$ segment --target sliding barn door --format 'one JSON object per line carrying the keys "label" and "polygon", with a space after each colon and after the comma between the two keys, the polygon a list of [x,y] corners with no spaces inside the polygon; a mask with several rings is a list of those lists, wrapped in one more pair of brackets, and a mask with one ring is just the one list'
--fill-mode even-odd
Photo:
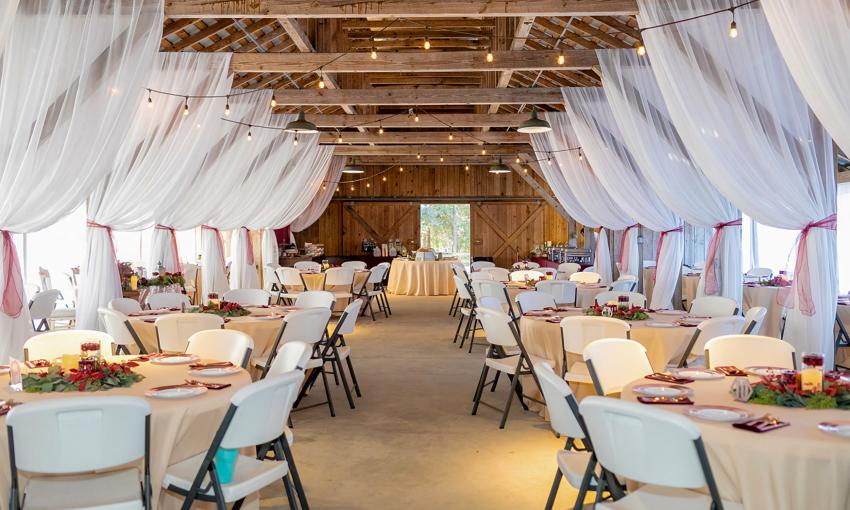
{"label": "sliding barn door", "polygon": [[[491,256],[498,267],[509,267],[517,259],[527,258],[535,245],[541,244],[546,240],[553,240],[552,234],[553,226],[547,224],[547,207],[541,203],[512,203],[490,202],[471,205],[472,256]],[[566,223],[559,226],[566,234]]]}
{"label": "sliding barn door", "polygon": [[399,239],[410,249],[410,241],[414,241],[415,248],[419,248],[420,230],[419,205],[414,203],[386,202],[347,202],[342,205],[343,242],[342,249],[344,254],[352,255],[361,253],[361,243],[363,239],[373,239],[379,243],[386,243],[390,239]]}

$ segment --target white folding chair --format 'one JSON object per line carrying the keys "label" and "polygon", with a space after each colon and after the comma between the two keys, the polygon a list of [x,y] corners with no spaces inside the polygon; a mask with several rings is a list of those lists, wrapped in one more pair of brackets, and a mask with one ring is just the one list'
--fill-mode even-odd
{"label": "white folding chair", "polygon": [[515,282],[524,282],[530,280],[538,281],[545,276],[542,272],[535,270],[519,270],[509,273],[510,281]]}
{"label": "white folding chair", "polygon": [[299,270],[314,273],[321,273],[322,266],[320,263],[312,261],[298,261],[293,264],[294,267]]}
{"label": "white folding chair", "polygon": [[576,283],[564,280],[542,280],[535,284],[536,291],[552,295],[558,305],[570,304],[575,305],[577,297],[577,288]]}
{"label": "white folding chair", "polygon": [[382,298],[385,309],[386,314],[390,316],[392,315],[392,312],[388,297],[387,289],[389,276],[391,265],[389,262],[382,262],[374,267],[379,267],[384,269],[383,281],[381,282],[380,289],[382,293]]}
{"label": "white folding chair", "polygon": [[[472,295],[471,288],[471,280],[465,280],[459,275],[453,276],[459,300],[458,308],[461,314],[456,331],[454,336],[453,343],[456,343],[461,329],[466,319],[466,326],[464,330],[464,335],[458,348],[462,348],[471,325],[475,320],[475,296]],[[473,275],[478,273],[472,273]]]}
{"label": "white folding chair", "polygon": [[617,281],[628,281],[637,282],[638,280],[636,276],[628,273],[620,273],[619,277],[618,277]]}
{"label": "white folding chair", "polygon": [[705,346],[707,342],[716,337],[735,334],[739,333],[744,325],[745,319],[739,316],[732,316],[728,317],[716,317],[702,321],[696,328],[677,365],[679,367],[693,366],[694,364],[699,362],[705,350]]}
{"label": "white folding chair", "polygon": [[761,267],[754,267],[747,271],[744,275],[745,280],[770,280],[773,276],[773,271],[771,268]]}
{"label": "white folding chair", "polygon": [[510,281],[510,273],[507,269],[496,267],[487,267],[481,268],[478,272],[478,274],[485,274],[489,275],[490,279],[501,282],[505,282]]}
{"label": "white folding chair", "polygon": [[495,262],[479,260],[481,261],[473,261],[471,264],[471,269],[473,273],[483,268],[488,267],[496,267]]}
{"label": "white folding chair", "polygon": [[186,350],[189,338],[194,334],[200,331],[223,328],[224,323],[223,318],[217,315],[208,313],[177,313],[159,316],[155,321],[155,325],[157,337],[157,345],[159,352],[177,352],[182,353]]}
{"label": "white folding chair", "polygon": [[591,271],[583,271],[581,272],[577,272],[570,275],[569,280],[573,282],[579,283],[592,284],[601,282],[601,277],[598,273]]}
{"label": "white folding chair", "polygon": [[186,353],[196,355],[203,359],[229,362],[236,366],[247,368],[249,362],[254,349],[254,343],[252,338],[244,332],[226,329],[201,330],[189,337]]}
{"label": "white folding chair", "polygon": [[735,366],[742,369],[751,366],[767,366],[794,370],[796,365],[796,352],[794,346],[789,342],[772,337],[756,335],[731,334],[714,338],[705,344],[705,361],[708,368],[720,366]]}
{"label": "white folding chair", "polygon": [[277,299],[277,304],[284,303],[289,304],[301,293],[306,291],[307,287],[300,270],[294,267],[278,267],[275,271],[275,275],[277,279],[277,284],[278,288]]}
{"label": "white folding chair", "polygon": [[[596,508],[600,510],[700,510],[712,508],[718,510],[744,510],[742,505],[721,499],[698,426],[680,414],[633,402],[628,402],[617,399],[591,396],[583,399],[579,406],[588,433],[592,441],[594,453],[607,472],[601,481],[614,497],[615,501],[597,503]],[[641,486],[625,495],[614,475],[638,482]]]}
{"label": "white folding chair", "polygon": [[280,292],[279,283],[275,274],[276,270],[282,266],[276,262],[269,262],[264,265],[263,277],[265,290],[266,290],[271,294],[276,294]]}
{"label": "white folding chair", "polygon": [[330,311],[334,308],[336,299],[333,293],[325,291],[306,291],[298,294],[295,300],[294,307],[300,309],[320,307],[328,308]]}
{"label": "white folding chair", "polygon": [[108,308],[112,310],[116,311],[125,315],[129,315],[134,313],[138,313],[142,311],[141,305],[139,304],[138,300],[129,298],[118,298],[111,300],[108,304]]}
{"label": "white folding chair", "polygon": [[222,295],[222,300],[228,302],[234,302],[239,304],[242,306],[260,306],[269,305],[271,301],[271,295],[267,290],[263,289],[244,288],[242,289],[233,289],[226,292]]}
{"label": "white folding chair", "polygon": [[631,340],[619,338],[606,338],[592,342],[584,348],[583,357],[586,364],[597,394],[604,396],[621,392],[624,387],[631,382],[653,373],[644,347],[639,343]]}
{"label": "white folding chair", "polygon": [[362,396],[351,359],[351,349],[345,340],[345,335],[353,333],[363,303],[361,299],[357,299],[348,305],[342,313],[329,338],[322,350],[322,356],[325,363],[330,363],[334,368],[333,374],[339,374],[350,408],[354,410],[355,406],[342,361],[346,362],[352,382],[352,386],[358,398]]}
{"label": "white folding chair", "polygon": [[735,300],[722,296],[702,296],[694,299],[689,310],[689,314],[699,317],[719,317],[737,315],[738,309]]}
{"label": "white folding chair", "polygon": [[628,296],[628,306],[639,306],[646,309],[647,303],[647,299],[643,294],[635,292],[623,291],[606,291],[600,293],[595,296],[595,302],[600,305],[604,305],[612,301],[617,302],[619,297],[624,296]]}
{"label": "white folding chair", "polygon": [[557,307],[554,297],[548,294],[536,291],[524,291],[517,294],[514,299],[517,304],[519,316],[525,313],[525,312],[543,310],[546,308],[553,308]]}
{"label": "white folding chair", "polygon": [[[355,274],[353,269],[341,267],[327,269],[324,274],[323,286],[323,290],[332,292],[337,300],[344,299],[350,302],[354,293],[354,282]],[[339,290],[338,287],[344,288],[344,290]]]}
{"label": "white folding chair", "polygon": [[557,271],[558,271],[558,277],[562,279],[569,279],[572,274],[575,273],[580,272],[581,268],[580,264],[571,262],[568,262],[559,264]]}
{"label": "white folding chair", "polygon": [[[491,272],[486,270],[481,270],[472,273],[468,276],[470,281],[481,280],[493,280]],[[483,269],[489,269],[488,267]]]}
{"label": "white folding chair", "polygon": [[562,376],[566,381],[583,384],[591,384],[592,380],[585,362],[578,358],[568,367],[568,355],[574,358],[581,357],[586,346],[593,342],[602,338],[629,338],[631,326],[626,322],[616,318],[588,316],[564,317],[560,323],[560,329],[563,348],[562,367]]}
{"label": "white folding chair", "polygon": [[[525,350],[520,339],[519,333],[511,317],[501,310],[479,307],[477,311],[478,318],[481,322],[489,345],[485,357],[484,364],[474,396],[473,401],[472,415],[476,415],[480,403],[499,411],[496,407],[482,401],[482,395],[484,386],[492,384],[494,390],[498,381],[498,377],[491,382],[486,381],[488,373],[491,368],[498,374],[503,373],[512,381],[507,400],[503,410],[499,429],[504,429],[513,398],[516,393],[524,410],[529,409],[522,398],[536,401],[536,399],[523,395],[520,376],[531,374],[539,388],[533,369],[536,363],[546,361],[541,358],[528,354]],[[516,349],[520,351],[516,354],[507,354]]]}
{"label": "white folding chair", "polygon": [[[548,362],[540,362],[534,366],[534,371],[540,384],[550,419],[550,426],[555,433],[566,438],[566,443],[563,449],[558,450],[556,457],[558,467],[545,509],[551,510],[554,505],[561,478],[565,477],[570,484],[579,491],[575,501],[581,509],[583,505],[586,493],[592,488],[591,483],[596,477],[596,459],[586,434],[576,398],[566,382],[556,374]],[[581,440],[585,448],[577,451],[576,440]]]}
{"label": "white folding chair", "polygon": [[355,270],[365,270],[367,267],[367,263],[362,261],[356,260],[351,261],[346,261],[341,263],[341,267],[350,269]]}
{"label": "white folding chair", "polygon": [[50,330],[48,320],[55,310],[57,302],[61,294],[59,290],[53,289],[50,289],[35,293],[29,303],[29,309],[32,325],[34,331],[45,331]]}
{"label": "white folding chair", "polygon": [[199,266],[196,264],[186,262],[185,261],[183,265],[184,269],[183,273],[184,275],[185,283],[184,288],[189,292],[197,292],[196,283]]}
{"label": "white folding chair", "polygon": [[152,294],[147,297],[147,304],[150,309],[170,308],[183,309],[191,306],[191,302],[185,294],[172,292],[163,292],[161,293]]}
{"label": "white folding chair", "polygon": [[113,338],[115,346],[115,354],[130,354],[129,346],[134,346],[138,348],[140,354],[146,354],[147,352],[138,335],[130,322],[128,317],[120,312],[108,308],[98,307],[98,316],[108,335]]}
{"label": "white folding chair", "polygon": [[375,321],[375,314],[372,305],[372,301],[375,300],[379,308],[379,312],[384,312],[385,318],[389,317],[388,309],[383,301],[384,293],[383,284],[386,274],[387,268],[382,266],[376,266],[371,269],[367,278],[358,293],[358,298],[362,299],[366,298],[366,304],[361,313],[362,315],[368,308],[372,320]]}
{"label": "white folding chair", "polygon": [[115,340],[105,332],[93,330],[60,330],[41,334],[28,338],[24,344],[24,356],[26,360],[44,359],[51,361],[65,354],[79,354],[81,350],[81,343],[99,342],[103,354],[111,354]]}
{"label": "white folding chair", "polygon": [[[24,507],[44,510],[83,509],[143,509],[151,507],[150,464],[150,406],[143,398],[120,396],[81,396],[35,401],[11,409],[5,419],[7,430],[9,458],[11,470],[10,508],[16,510]],[[19,469],[28,473],[22,488],[18,475]],[[143,458],[143,473],[133,463]]]}
{"label": "white folding chair", "polygon": [[[469,277],[463,264],[459,263],[451,263],[451,270],[454,276],[459,276],[463,280],[468,283]],[[461,304],[458,295],[457,288],[454,293],[452,301],[450,305],[449,315],[456,316],[457,311]]]}
{"label": "white folding chair", "polygon": [[[286,423],[299,388],[304,377],[303,372],[295,370],[281,375],[260,380],[242,388],[235,393],[208,450],[168,467],[162,483],[162,488],[185,497],[183,508],[191,508],[195,500],[215,502],[218,508],[226,508],[227,504],[234,503],[239,508],[247,496],[282,479],[290,508],[297,508],[287,460],[291,453],[285,437]],[[269,445],[275,455],[275,460],[269,460],[266,455],[239,455],[235,462],[231,481],[225,484],[220,481],[215,464],[215,457],[219,449],[235,449],[254,448],[260,445]],[[268,452],[267,447],[260,452]]]}
{"label": "white folding chair", "polygon": [[269,369],[266,374],[266,377],[273,377],[295,370],[305,370],[312,353],[312,346],[304,342],[298,341],[291,341],[281,345]]}
{"label": "white folding chair", "polygon": [[759,306],[756,306],[749,309],[746,313],[744,317],[745,324],[741,333],[744,334],[749,334],[758,335],[760,332],[767,313],[767,308]]}
{"label": "white folding chair", "polygon": [[529,261],[524,262],[519,261],[512,264],[511,268],[512,270],[529,269],[536,269],[540,267],[540,264],[535,262]]}
{"label": "white folding chair", "polygon": [[611,284],[610,289],[611,291],[622,292],[633,292],[637,285],[637,283],[635,280],[617,280]]}

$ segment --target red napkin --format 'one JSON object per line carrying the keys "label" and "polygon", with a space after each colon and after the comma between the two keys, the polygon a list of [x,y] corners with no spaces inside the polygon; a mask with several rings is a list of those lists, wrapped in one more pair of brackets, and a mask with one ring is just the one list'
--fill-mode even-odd
{"label": "red napkin", "polygon": [[736,377],[741,376],[746,376],[747,373],[740,369],[736,367],[732,366],[721,366],[719,367],[712,367],[716,370],[722,373],[727,376],[732,376]]}
{"label": "red napkin", "polygon": [[16,402],[12,400],[8,400],[0,404],[0,416],[4,416],[14,407],[23,403],[19,402]]}
{"label": "red napkin", "polygon": [[546,319],[546,322],[556,324],[560,324],[562,318],[558,317],[551,317]]}
{"label": "red napkin", "polygon": [[34,360],[29,360],[25,362],[25,366],[30,369],[37,368],[46,368],[51,366],[51,362],[45,359],[38,359]]}
{"label": "red napkin", "polygon": [[179,384],[167,385],[151,388],[152,391],[161,391],[171,389],[186,387],[190,387],[197,386],[196,384],[186,383],[182,383],[184,384]]}
{"label": "red napkin", "polygon": [[675,324],[681,327],[696,327],[699,325],[697,324],[679,321],[674,321]]}
{"label": "red napkin", "polygon": [[644,377],[647,379],[655,380],[659,381],[676,384],[687,384],[695,381],[692,379],[686,378],[660,373],[654,373]]}
{"label": "red napkin", "polygon": [[234,366],[232,362],[227,361],[225,362],[196,363],[190,364],[188,368],[192,369],[220,368],[225,368]]}
{"label": "red napkin", "polygon": [[150,361],[150,357],[148,356],[141,355],[136,357],[129,360],[129,361],[138,362],[146,362]]}
{"label": "red napkin", "polygon": [[208,383],[195,380],[187,380],[187,383],[198,386],[203,386],[211,390],[219,390],[227,388],[232,385],[229,383]]}
{"label": "red napkin", "polygon": [[636,398],[640,402],[644,404],[651,404],[674,405],[692,405],[693,401],[688,397],[660,397],[640,396]]}
{"label": "red napkin", "polygon": [[773,420],[769,420],[762,418],[756,419],[741,423],[733,423],[733,427],[758,433],[761,433],[785,427],[790,425],[790,423],[774,419]]}

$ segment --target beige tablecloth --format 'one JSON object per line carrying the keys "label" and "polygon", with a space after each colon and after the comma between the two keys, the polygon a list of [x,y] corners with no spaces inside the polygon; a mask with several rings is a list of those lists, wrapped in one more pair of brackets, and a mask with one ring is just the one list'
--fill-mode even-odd
{"label": "beige tablecloth", "polygon": [[[324,274],[320,273],[310,273],[302,272],[302,276],[308,290],[323,290],[324,278]],[[366,270],[355,271],[354,286],[355,293],[358,291],[367,279],[370,272]],[[343,311],[350,301],[339,298],[335,304],[334,311]],[[347,291],[348,289],[344,286],[330,286],[325,290],[332,291]]]}
{"label": "beige tablecloth", "polygon": [[[146,399],[151,407],[151,442],[150,461],[154,504],[160,508],[179,508],[182,498],[160,490],[167,466],[184,460],[207,450],[228,406],[229,401],[234,392],[252,381],[246,371],[231,376],[210,378],[204,380],[233,384],[230,388],[208,391],[201,396],[178,400]],[[31,402],[40,400],[81,396],[142,396],[146,390],[158,386],[182,383],[187,377],[188,365],[169,366],[140,363],[136,370],[147,378],[130,387],[92,393],[12,393],[8,386],[8,375],[0,376],[0,399],[12,398],[20,402]],[[8,508],[8,496],[10,481],[6,427],[0,425],[0,458],[5,459],[0,464],[0,506]],[[197,505],[192,508],[212,508],[208,506]],[[258,507],[256,497],[253,506]]]}
{"label": "beige tablecloth", "polygon": [[700,276],[698,275],[683,275],[682,278],[682,289],[681,287],[682,299],[684,302],[686,311],[690,308],[690,305],[696,297]]}
{"label": "beige tablecloth", "polygon": [[393,294],[421,296],[453,295],[455,288],[451,266],[458,262],[454,260],[430,261],[414,261],[396,258],[392,261],[387,290]]}
{"label": "beige tablecloth", "polygon": [[[779,419],[790,422],[790,426],[760,434],[734,428],[729,424],[693,420],[701,431],[708,453],[713,473],[723,498],[731,501],[742,502],[748,510],[850,509],[850,439],[834,437],[817,429],[818,422],[850,419],[850,411],[834,410],[810,410],[747,404],[734,401],[729,393],[732,377],[714,381],[698,381],[687,386],[694,390],[693,401],[699,405],[714,404],[743,408],[757,416],[769,413]],[[656,408],[681,414],[684,406],[669,406],[657,405]],[[636,400],[630,384],[622,393],[622,399]],[[643,379],[632,384],[652,383]]]}
{"label": "beige tablecloth", "polygon": [[[603,285],[583,284],[577,284],[576,303],[576,307],[581,308],[586,308],[594,304],[597,295],[608,290],[608,286]],[[535,291],[535,287],[529,287],[521,285],[508,283],[507,286],[510,298],[514,300],[516,295],[525,291]]]}
{"label": "beige tablecloth", "polygon": [[768,310],[760,334],[777,338],[781,336],[781,327],[782,307],[777,303],[776,299],[779,287],[761,286],[754,286],[744,285],[743,290],[743,310],[745,314],[751,307],[758,306],[763,306]]}

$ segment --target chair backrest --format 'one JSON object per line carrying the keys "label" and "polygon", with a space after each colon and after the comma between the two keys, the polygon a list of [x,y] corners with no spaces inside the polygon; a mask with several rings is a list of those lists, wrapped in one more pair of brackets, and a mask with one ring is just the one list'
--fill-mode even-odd
{"label": "chair backrest", "polygon": [[509,304],[507,294],[505,290],[506,288],[504,283],[491,280],[473,280],[471,284],[477,300],[484,297],[493,297],[499,300],[503,304]]}
{"label": "chair backrest", "polygon": [[352,261],[346,261],[341,264],[341,267],[356,270],[366,270],[367,266],[366,262],[356,260]]}
{"label": "chair backrest", "polygon": [[585,347],[582,356],[586,362],[598,394],[605,395],[621,392],[624,386],[653,372],[646,353],[646,349],[639,343],[631,340],[619,338],[607,338],[594,341]]}
{"label": "chair backrest", "polygon": [[539,280],[545,275],[541,272],[536,270],[518,270],[510,273],[510,281],[517,282],[521,282],[529,280]]}
{"label": "chair backrest", "polygon": [[452,273],[457,276],[459,276],[463,279],[467,281],[469,280],[469,276],[464,265],[458,262],[459,263],[452,263],[451,266]]}
{"label": "chair backrest", "polygon": [[611,284],[610,289],[611,291],[624,292],[630,292],[634,291],[635,287],[637,286],[637,282],[634,280],[617,280]]}
{"label": "chair backrest", "polygon": [[197,273],[199,266],[195,264],[187,262],[183,264],[184,272],[184,277],[187,283],[194,283]]}
{"label": "chair backrest", "polygon": [[524,261],[519,261],[512,264],[511,269],[515,270],[526,269],[536,269],[540,267],[540,264],[536,262],[530,261],[522,262]]}
{"label": "chair backrest", "polygon": [[146,454],[146,423],[150,413],[150,406],[143,398],[124,396],[80,396],[71,398],[58,398],[35,401],[13,408],[6,417],[6,425],[13,432],[14,460],[17,469],[46,474],[68,474],[94,471],[123,465],[141,458]]}
{"label": "chair backrest", "polygon": [[557,306],[554,297],[546,293],[535,291],[523,291],[516,295],[514,299],[519,306],[521,312],[525,312],[538,310],[542,310],[546,308],[553,308]]}
{"label": "chair backrest", "polygon": [[317,273],[321,272],[322,266],[320,263],[312,261],[297,261],[292,266],[301,271],[308,271],[312,272]]}
{"label": "chair backrest", "polygon": [[283,344],[293,341],[299,341],[312,345],[320,341],[325,333],[331,314],[330,307],[321,306],[321,307],[301,309],[288,313],[283,320],[282,329],[283,327],[282,340]]}
{"label": "chair backrest", "polygon": [[309,359],[310,359],[312,352],[311,346],[304,342],[296,341],[292,341],[282,345],[279,349],[266,376],[271,377],[277,376],[298,369],[304,370]]}
{"label": "chair backrest", "polygon": [[595,266],[589,266],[582,269],[582,272],[595,272]]}
{"label": "chair backrest", "polygon": [[137,313],[142,311],[141,305],[139,304],[138,300],[129,298],[117,298],[112,300],[108,304],[108,308],[126,315],[133,313]]}
{"label": "chair backrest", "polygon": [[363,303],[362,299],[357,299],[350,303],[344,310],[339,323],[335,329],[335,332],[342,335],[350,334],[354,331],[358,316],[359,316]]}
{"label": "chair backrest", "polygon": [[325,287],[332,286],[341,285],[349,286],[353,285],[354,279],[354,269],[343,267],[336,267],[334,268],[330,268],[323,273],[325,278],[324,283]]}
{"label": "chair backrest", "polygon": [[296,370],[273,377],[267,377],[242,388],[233,395],[230,403],[236,408],[219,447],[234,449],[259,445],[275,440],[283,435],[288,417],[304,377],[304,372]]}
{"label": "chair backrest", "polygon": [[791,369],[795,369],[795,348],[791,343],[768,336],[731,334],[714,338],[705,344],[706,367],[726,366],[735,366],[739,368],[744,368],[750,366],[767,366]]}
{"label": "chair backrest", "polygon": [[595,341],[604,338],[628,338],[631,327],[628,322],[622,320],[609,317],[583,316],[563,317],[560,324],[564,350],[569,353],[576,354],[582,354],[586,346]]}
{"label": "chair backrest", "polygon": [[539,267],[535,269],[545,275],[550,275],[554,278],[555,276],[556,278],[558,273],[557,269],[550,267]]}
{"label": "chair backrest", "polygon": [[472,298],[467,287],[467,283],[461,276],[455,275],[453,277],[458,295],[461,300],[468,300],[472,299]]}
{"label": "chair backrest", "polygon": [[244,332],[230,329],[214,329],[196,332],[189,337],[186,353],[198,355],[200,358],[218,361],[229,361],[237,366],[246,367],[254,348],[254,343],[252,338]]}
{"label": "chair backrest", "polygon": [[595,297],[596,304],[604,305],[612,301],[617,302],[620,296],[627,296],[629,299],[628,306],[638,306],[646,308],[647,304],[646,296],[640,293],[625,291],[612,291],[599,292]]}
{"label": "chair backrest", "polygon": [[757,278],[770,279],[773,275],[773,271],[771,268],[761,267],[753,267],[745,273],[745,276],[751,278]]}
{"label": "chair backrest", "polygon": [[29,306],[30,315],[32,320],[40,320],[48,318],[53,312],[60,295],[60,291],[55,289],[47,289],[33,295],[30,301]]}
{"label": "chair backrest", "polygon": [[474,272],[469,275],[469,281],[482,280],[493,280],[491,272],[486,270],[479,270],[481,271]]}
{"label": "chair backrest", "polygon": [[151,309],[166,308],[178,308],[191,306],[191,302],[187,296],[181,293],[169,292],[164,292],[160,293],[152,294],[147,297],[147,304]]}
{"label": "chair backrest", "polygon": [[498,299],[489,296],[485,296],[477,300],[477,306],[480,308],[487,308],[495,310],[504,311],[504,307],[502,303]]}
{"label": "chair backrest", "polygon": [[737,311],[737,304],[733,299],[722,296],[702,296],[694,299],[689,310],[689,314],[701,317],[718,317],[735,315]]}
{"label": "chair backrest", "polygon": [[176,352],[185,352],[190,337],[200,331],[215,329],[221,329],[224,323],[223,318],[217,315],[209,313],[180,313],[163,315],[156,319],[155,324],[159,348],[161,351]]}
{"label": "chair backrest", "polygon": [[299,309],[322,307],[332,309],[335,303],[335,297],[333,293],[326,291],[308,291],[298,294],[295,300],[294,306]]}
{"label": "chair backrest", "polygon": [[579,283],[598,283],[601,281],[601,277],[598,273],[590,271],[583,271],[574,273],[569,277],[571,281]]}
{"label": "chair backrest", "polygon": [[100,307],[97,309],[99,318],[107,333],[114,341],[115,345],[122,345],[127,346],[136,345],[136,341],[127,326],[128,317],[120,312],[109,308]]}
{"label": "chair backrest", "polygon": [[289,290],[296,288],[302,288],[304,285],[301,275],[301,271],[294,267],[279,267],[275,270],[275,274],[279,282]]}
{"label": "chair backrest", "polygon": [[102,353],[107,354],[111,353],[114,340],[110,335],[101,331],[91,330],[58,330],[37,335],[30,338],[23,344],[27,360],[42,359],[52,360],[65,354],[80,354],[80,347],[82,343],[99,341]]}
{"label": "chair backrest", "polygon": [[706,478],[696,444],[700,437],[699,427],[690,420],[679,414],[651,406],[609,398],[591,396],[582,400],[579,409],[593,443],[593,448],[601,464],[610,471],[625,478],[643,483],[678,488],[698,488],[706,485]]}
{"label": "chair backrest", "polygon": [[638,280],[636,276],[628,273],[621,273],[619,276],[617,281],[630,281],[637,282]]}
{"label": "chair backrest", "polygon": [[721,336],[739,334],[743,326],[745,319],[739,316],[731,316],[729,317],[716,317],[702,321],[697,327],[700,333],[693,347],[691,352],[695,354],[702,355],[705,349],[705,344],[712,339]]}
{"label": "chair backrest", "polygon": [[572,408],[578,409],[576,400],[569,386],[564,379],[555,374],[549,362],[541,362],[534,365],[533,369],[539,382],[549,414],[551,428],[557,433],[568,438],[579,439],[585,439],[585,434],[578,417]]}
{"label": "chair backrest", "polygon": [[491,308],[479,307],[477,311],[478,319],[480,320],[486,336],[487,341],[492,344],[504,347],[512,347],[517,345],[516,337],[513,330],[511,317],[501,310],[496,310]]}
{"label": "chair backrest", "polygon": [[510,272],[506,269],[498,267],[487,267],[479,270],[479,274],[488,274],[491,280],[502,282],[506,282],[510,280]]}
{"label": "chair backrest", "polygon": [[576,303],[577,289],[576,283],[564,280],[544,280],[536,283],[535,286],[538,292],[546,293],[552,295],[557,304],[572,304]]}
{"label": "chair backrest", "polygon": [[240,289],[233,289],[226,292],[222,295],[222,300],[224,301],[237,303],[243,306],[261,306],[270,304],[271,295],[266,289],[245,288]]}
{"label": "chair backrest", "polygon": [[573,273],[580,272],[581,268],[580,264],[571,262],[568,262],[559,264],[558,269],[558,273],[560,278],[568,279]]}
{"label": "chair backrest", "polygon": [[746,313],[744,317],[745,324],[741,333],[757,335],[760,333],[765,318],[767,313],[767,308],[760,306],[756,306],[750,308]]}
{"label": "chair backrest", "polygon": [[382,283],[385,277],[388,270],[385,266],[374,266],[370,271],[366,281],[367,284],[378,284]]}
{"label": "chair backrest", "polygon": [[53,288],[52,280],[49,272],[50,271],[40,266],[38,270],[41,288],[45,290]]}
{"label": "chair backrest", "polygon": [[474,272],[486,267],[495,267],[495,263],[490,261],[473,261],[471,264],[471,268],[473,272]]}

